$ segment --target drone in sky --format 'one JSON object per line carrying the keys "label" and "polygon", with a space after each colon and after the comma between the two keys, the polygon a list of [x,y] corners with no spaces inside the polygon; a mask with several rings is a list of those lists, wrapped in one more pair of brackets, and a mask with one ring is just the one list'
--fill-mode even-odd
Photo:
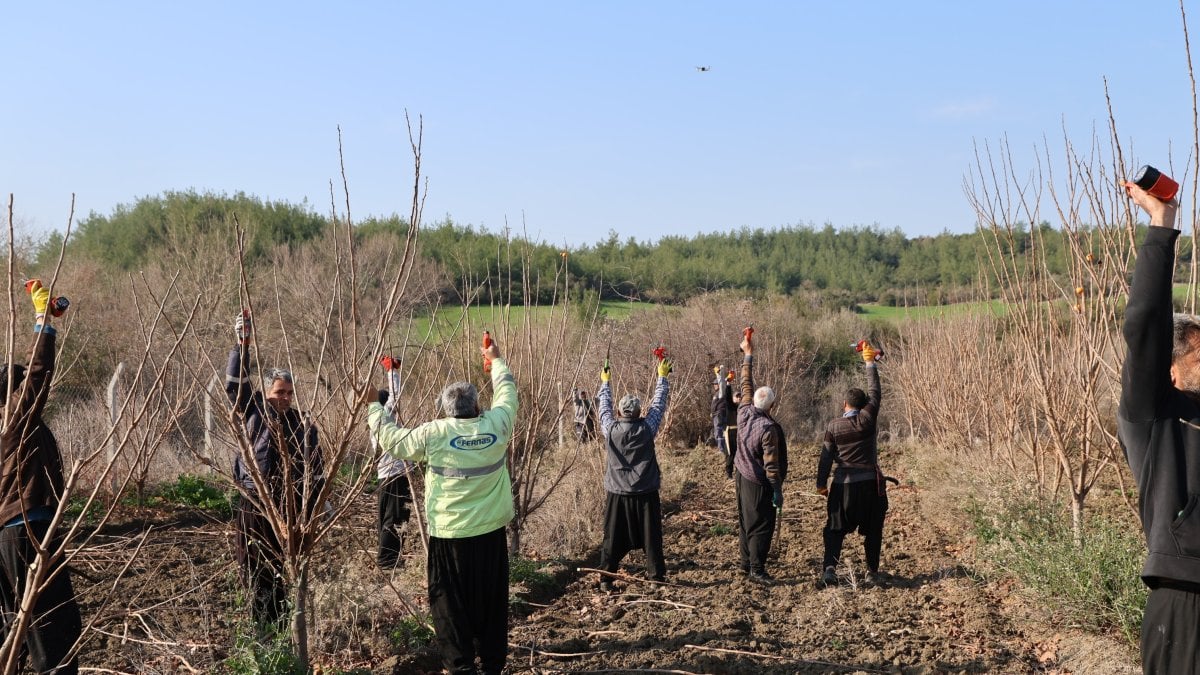
{"label": "drone in sky", "polygon": [[700,72],[708,72],[712,69],[711,68],[710,66],[696,66],[697,71]]}

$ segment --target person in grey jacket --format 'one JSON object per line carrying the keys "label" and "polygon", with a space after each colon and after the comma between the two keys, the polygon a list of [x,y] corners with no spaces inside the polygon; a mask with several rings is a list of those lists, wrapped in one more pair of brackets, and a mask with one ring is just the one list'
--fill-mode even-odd
{"label": "person in grey jacket", "polygon": [[[614,418],[609,364],[606,360],[601,372],[602,383],[599,391],[600,425],[606,449],[607,464],[604,479],[606,495],[604,537],[600,552],[599,569],[615,573],[621,561],[629,551],[640,548],[646,553],[647,575],[653,581],[664,581],[666,574],[662,545],[662,521],[660,497],[661,473],[656,455],[655,440],[669,397],[668,376],[671,370],[671,360],[661,359],[657,368],[658,377],[653,399],[645,417],[641,417],[641,399],[629,393],[621,398]],[[600,590],[610,592],[616,589],[608,577],[602,577],[599,586]]]}
{"label": "person in grey jacket", "polygon": [[1141,642],[1143,671],[1147,673],[1194,673],[1200,661],[1200,496],[1200,318],[1190,315],[1173,315],[1172,292],[1176,241],[1180,233],[1175,224],[1178,202],[1162,202],[1130,182],[1125,184],[1129,196],[1149,215],[1150,225],[1138,253],[1123,328],[1127,351],[1122,373],[1122,390],[1118,413],[1118,435],[1138,487],[1140,516],[1149,551],[1140,575],[1150,590],[1143,619]]}

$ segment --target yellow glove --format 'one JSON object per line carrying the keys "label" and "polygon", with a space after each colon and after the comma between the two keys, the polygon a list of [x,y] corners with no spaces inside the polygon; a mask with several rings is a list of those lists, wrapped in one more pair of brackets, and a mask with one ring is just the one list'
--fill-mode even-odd
{"label": "yellow glove", "polygon": [[658,362],[657,370],[658,376],[664,378],[668,377],[672,369],[672,363],[670,359],[663,359]]}
{"label": "yellow glove", "polygon": [[45,316],[49,304],[50,296],[48,288],[42,285],[39,279],[31,279],[26,284],[27,291],[30,293],[36,314],[40,316]]}
{"label": "yellow glove", "polygon": [[875,361],[877,354],[876,350],[868,343],[864,342],[861,353],[862,358],[865,363],[872,363]]}
{"label": "yellow glove", "polygon": [[719,379],[721,374],[722,366],[718,365],[713,367],[713,371],[715,376]]}
{"label": "yellow glove", "polygon": [[601,369],[600,376],[602,383],[608,383],[611,377],[609,361],[606,359]]}

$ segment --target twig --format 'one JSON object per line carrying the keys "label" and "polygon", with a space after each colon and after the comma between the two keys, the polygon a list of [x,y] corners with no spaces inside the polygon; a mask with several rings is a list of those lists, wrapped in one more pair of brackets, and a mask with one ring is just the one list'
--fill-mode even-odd
{"label": "twig", "polygon": [[586,637],[590,638],[605,635],[615,634],[622,635],[626,632],[625,631],[617,630],[601,630],[599,631],[591,631],[586,634]]}
{"label": "twig", "polygon": [[656,585],[685,588],[680,584],[663,581],[656,581],[632,576],[620,573],[585,567],[577,567],[576,571],[582,573],[596,573],[605,576],[632,582],[645,583]]}
{"label": "twig", "polygon": [[852,666],[817,660],[797,659],[782,656],[739,650],[685,644],[684,647],[697,650],[779,660],[808,665],[815,665],[852,671],[857,671],[873,673],[886,673],[889,671],[868,668],[863,666]]}
{"label": "twig", "polygon": [[621,605],[628,605],[646,603],[654,603],[671,605],[678,608],[695,610],[697,608],[693,606],[675,602],[663,600],[649,599],[645,599],[643,600],[635,600],[619,603]]}
{"label": "twig", "polygon": [[606,650],[593,651],[576,653],[557,653],[540,650],[528,645],[520,645],[510,642],[509,647],[514,649],[527,650],[533,655],[543,656],[553,658],[576,658],[606,653]]}

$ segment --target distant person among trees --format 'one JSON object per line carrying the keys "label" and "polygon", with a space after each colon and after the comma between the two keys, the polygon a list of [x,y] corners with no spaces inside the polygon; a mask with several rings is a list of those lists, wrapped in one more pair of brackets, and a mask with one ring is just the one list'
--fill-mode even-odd
{"label": "distant person among trees", "polygon": [[[735,407],[733,389],[733,371],[727,371],[723,365],[714,366],[713,396],[711,403],[711,414],[713,426],[713,435],[717,448],[725,462],[725,470],[727,477],[732,477],[733,463],[733,454],[727,437],[731,429],[736,430]],[[735,423],[731,425],[731,418]]]}
{"label": "distant person among trees", "polygon": [[444,417],[413,428],[402,428],[389,418],[384,406],[373,400],[368,407],[368,426],[384,451],[402,460],[427,463],[425,506],[430,537],[427,566],[428,600],[444,667],[450,674],[476,673],[476,654],[485,675],[498,675],[504,670],[508,647],[509,564],[506,527],[514,515],[512,485],[507,463],[507,452],[518,410],[518,387],[494,340],[480,350],[489,367],[494,392],[491,410],[481,411],[476,387],[468,382],[454,382],[443,389],[437,402]]}
{"label": "distant person among trees", "polygon": [[31,616],[27,616],[22,651],[36,673],[77,674],[79,665],[72,651],[83,627],[69,573],[61,558],[53,558],[54,552],[63,550],[61,538],[51,540],[42,554],[41,573],[30,576],[60,501],[63,489],[62,460],[56,438],[42,418],[56,364],[56,333],[49,320],[55,312],[48,290],[35,278],[27,283],[35,313],[33,352],[28,367],[6,363],[0,373],[0,400],[6,425],[0,433],[0,539],[0,600],[6,637],[16,628],[17,615],[32,584],[44,584],[43,590],[36,594]]}
{"label": "distant person among trees", "polygon": [[264,372],[262,392],[253,390],[249,366],[252,322],[249,312],[245,311],[234,320],[236,343],[229,355],[225,389],[234,411],[244,430],[249,452],[239,446],[234,451],[234,477],[241,494],[235,517],[235,553],[248,591],[252,618],[263,627],[275,627],[286,619],[287,587],[284,581],[284,555],[276,527],[283,527],[296,534],[315,514],[325,481],[322,451],[318,441],[318,430],[309,417],[293,407],[294,390],[293,375],[287,370],[272,368]]}
{"label": "distant person among trees", "polygon": [[574,414],[574,423],[576,436],[579,442],[584,443],[592,441],[595,437],[595,421],[592,402],[588,395],[588,392],[573,388],[572,393],[572,398]]}
{"label": "distant person among trees", "polygon": [[[409,475],[414,465],[385,452],[377,460],[378,496],[378,533],[379,541],[377,559],[380,568],[386,570],[393,569],[401,565],[405,529],[411,516],[412,494],[409,481]],[[388,381],[388,388],[378,390],[377,401],[384,407],[386,419],[395,422],[398,397],[391,394],[400,391],[400,360],[390,356],[384,356],[380,361]],[[378,445],[375,434],[371,433],[369,437],[372,451],[378,451]]]}
{"label": "distant person among trees", "polygon": [[[886,488],[887,481],[878,464],[877,423],[881,399],[881,387],[877,363],[878,352],[869,344],[863,344],[861,351],[868,388],[867,392],[857,388],[848,389],[842,405],[843,414],[826,425],[815,484],[819,493],[827,496],[827,521],[823,531],[824,548],[822,584],[829,586],[837,584],[837,569],[845,536],[856,530],[863,535],[867,570],[864,577],[865,583],[878,583],[884,521],[888,507]],[[832,468],[832,485],[828,483]]]}
{"label": "distant person among trees", "polygon": [[737,418],[737,445],[735,461],[739,524],[740,568],[752,582],[770,586],[774,580],[765,568],[776,523],[777,511],[783,507],[783,486],[789,468],[785,434],[771,414],[777,400],[776,391],[766,386],[754,388],[752,330],[747,328],[740,346],[744,356],[741,368],[739,400]]}
{"label": "distant person among trees", "polygon": [[[662,544],[662,518],[660,497],[661,473],[657,458],[655,441],[669,398],[669,375],[673,365],[669,359],[661,358],[657,366],[657,381],[651,405],[643,418],[641,398],[633,394],[626,394],[619,401],[614,414],[610,363],[606,360],[601,371],[601,384],[599,392],[600,425],[606,448],[606,468],[603,483],[606,494],[604,532],[600,553],[599,569],[610,572],[616,572],[622,559],[630,550],[641,549],[645,552],[647,577],[653,581],[665,581],[666,573]],[[598,588],[607,593],[616,590],[610,578],[602,576]]]}
{"label": "distant person among trees", "polygon": [[1138,487],[1140,514],[1149,552],[1142,569],[1142,579],[1150,589],[1142,624],[1141,653],[1144,673],[1195,673],[1200,665],[1200,513],[1200,333],[1200,317],[1173,313],[1172,283],[1175,266],[1177,200],[1162,201],[1131,182],[1124,183],[1128,196],[1149,215],[1150,223],[1138,253],[1123,326],[1127,349],[1118,414],[1118,435]]}

